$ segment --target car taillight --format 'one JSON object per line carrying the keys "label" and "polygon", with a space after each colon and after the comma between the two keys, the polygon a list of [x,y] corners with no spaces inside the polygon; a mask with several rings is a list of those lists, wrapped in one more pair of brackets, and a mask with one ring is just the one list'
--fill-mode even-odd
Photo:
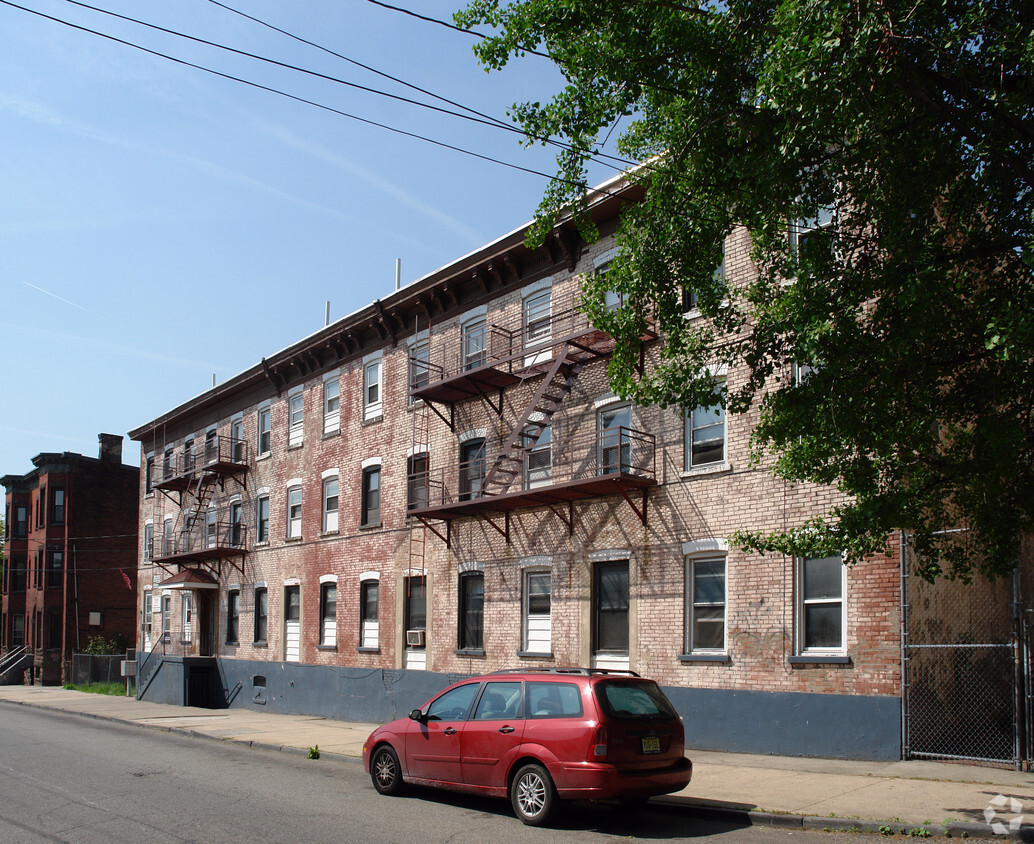
{"label": "car taillight", "polygon": [[600,725],[595,729],[590,746],[588,761],[599,762],[603,762],[607,761],[608,752],[607,735],[606,726]]}

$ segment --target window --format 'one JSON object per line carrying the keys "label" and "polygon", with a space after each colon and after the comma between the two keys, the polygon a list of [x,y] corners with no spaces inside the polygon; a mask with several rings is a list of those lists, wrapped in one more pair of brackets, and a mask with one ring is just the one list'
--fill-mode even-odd
{"label": "window", "polygon": [[191,641],[192,625],[193,620],[192,615],[192,593],[189,591],[184,591],[182,595],[181,626],[181,642],[187,642]]}
{"label": "window", "polygon": [[610,474],[626,471],[630,468],[631,448],[629,431],[631,424],[631,408],[628,404],[601,409],[598,413],[597,421],[599,474]]}
{"label": "window", "polygon": [[267,640],[268,616],[268,595],[266,587],[259,587],[255,589],[254,598],[254,642],[257,644],[265,644]]}
{"label": "window", "polygon": [[12,618],[12,647],[22,647],[25,642],[25,616],[22,614],[14,614]]}
{"label": "window", "polygon": [[[413,391],[421,389],[429,383],[429,342],[425,340],[417,340],[411,345],[409,355],[409,390]],[[412,404],[412,396],[408,402]]]}
{"label": "window", "polygon": [[484,576],[482,572],[470,572],[461,574],[459,584],[459,624],[458,647],[463,650],[479,650],[483,648],[484,583]]}
{"label": "window", "polygon": [[145,461],[145,495],[150,495],[153,491],[153,487],[155,464],[155,456],[152,454],[146,456]]}
{"label": "window", "polygon": [[551,682],[529,682],[526,686],[526,706],[527,716],[533,718],[566,717],[582,717],[583,713],[580,688],[576,684]]}
{"label": "window", "polygon": [[[406,590],[404,612],[404,622],[406,634],[412,631],[424,631],[426,627],[426,584],[424,576],[406,577]],[[409,644],[409,638],[407,634],[407,648],[423,648],[424,645]]]}
{"label": "window", "polygon": [[525,341],[525,346],[533,346],[549,341],[551,334],[551,296],[552,292],[551,288],[534,293],[525,299],[523,308]]}
{"label": "window", "polygon": [[149,644],[152,633],[152,590],[143,590],[143,600],[141,610],[141,629],[143,634],[144,642]]}
{"label": "window", "polygon": [[486,323],[483,318],[463,325],[462,330],[462,369],[471,370],[483,366],[486,361]]}
{"label": "window", "polygon": [[235,645],[238,643],[239,629],[239,613],[240,609],[239,590],[230,590],[227,594],[226,635],[226,644],[231,644]]}
{"label": "window", "polygon": [[170,640],[171,632],[171,595],[163,595],[161,603],[161,627],[163,640],[167,642]]}
{"label": "window", "polygon": [[594,583],[592,608],[594,633],[594,654],[627,655],[629,639],[629,572],[627,560],[597,563],[594,572]]}
{"label": "window", "polygon": [[460,500],[467,500],[480,498],[482,494],[482,488],[485,476],[485,440],[481,438],[476,438],[465,441],[460,447],[459,486]]}
{"label": "window", "polygon": [[472,682],[446,692],[430,703],[426,714],[427,720],[444,721],[456,721],[465,720],[471,704],[481,685],[476,682]]}
{"label": "window", "polygon": [[47,569],[47,588],[61,588],[63,584],[64,567],[63,562],[63,551],[59,550],[50,550]]}
{"label": "window", "polygon": [[219,461],[221,457],[218,438],[216,429],[211,429],[206,432],[204,457],[206,465],[215,463]]}
{"label": "window", "polygon": [[210,549],[218,547],[218,531],[217,512],[213,509],[208,509],[205,514],[205,548]]}
{"label": "window", "polygon": [[194,446],[194,441],[192,437],[184,441],[182,456],[182,465],[183,471],[188,472],[192,471],[194,467],[194,456],[193,452]]}
{"label": "window", "polygon": [[323,483],[323,528],[323,532],[338,532],[338,476],[332,476],[325,479]]}
{"label": "window", "polygon": [[689,598],[686,617],[686,652],[724,652],[726,648],[726,562],[724,557],[686,559],[686,593]]}
{"label": "window", "polygon": [[42,528],[44,524],[46,493],[46,487],[40,487],[35,503],[36,525],[37,528]]}
{"label": "window", "polygon": [[243,508],[241,502],[238,500],[230,503],[230,546],[234,548],[240,548],[244,546],[244,542],[245,532],[243,522]]}
{"label": "window", "polygon": [[379,580],[363,580],[360,584],[360,648],[379,648],[379,643],[378,605],[379,601]]}
{"label": "window", "polygon": [[256,534],[256,542],[261,543],[269,542],[269,528],[270,502],[268,494],[259,496],[257,503]]}
{"label": "window", "polygon": [[845,648],[844,623],[844,593],[845,569],[840,554],[823,558],[805,558],[797,561],[798,573],[798,649],[800,653],[842,653]]}
{"label": "window", "polygon": [[270,408],[259,409],[257,419],[257,432],[258,456],[264,456],[270,454],[271,450],[271,413]]}
{"label": "window", "polygon": [[15,508],[14,538],[26,538],[28,531],[28,505],[17,505]]}
{"label": "window", "polygon": [[825,249],[828,253],[832,248],[833,227],[835,223],[835,214],[833,208],[819,208],[814,217],[797,219],[792,221],[789,228],[790,246],[795,258],[806,257],[811,254],[818,256],[820,252],[812,250]]}
{"label": "window", "polygon": [[146,523],[144,529],[143,557],[145,561],[149,561],[153,558],[154,548],[154,528],[153,523]]}
{"label": "window", "polygon": [[302,536],[302,490],[301,486],[293,486],[287,489],[287,538],[298,538]]}
{"label": "window", "polygon": [[165,557],[170,556],[175,553],[173,534],[173,521],[171,517],[167,517],[163,524],[163,528],[162,549],[161,556]]}
{"label": "window", "polygon": [[33,587],[39,589],[43,587],[44,580],[43,576],[44,570],[45,548],[39,547],[36,553],[36,560],[33,575]]}
{"label": "window", "polygon": [[243,438],[243,418],[237,418],[231,421],[230,432],[230,438],[231,460],[235,463],[243,463],[245,460],[245,446]]}
{"label": "window", "polygon": [[382,400],[381,391],[382,375],[381,371],[382,363],[380,357],[365,364],[363,370],[363,421],[372,421],[382,417]]}
{"label": "window", "polygon": [[522,686],[521,682],[492,681],[485,683],[484,690],[479,700],[472,719],[476,721],[489,720],[507,720],[516,718],[520,710]]}
{"label": "window", "polygon": [[323,381],[323,431],[324,435],[336,433],[340,430],[340,378],[336,372],[333,377]]}
{"label": "window", "polygon": [[428,504],[429,478],[429,460],[426,452],[410,456],[407,461],[407,509],[418,509],[425,508]]}
{"label": "window", "polygon": [[380,524],[380,465],[364,468],[362,477],[361,526],[375,526]]}
{"label": "window", "polygon": [[297,447],[302,445],[304,436],[304,396],[300,390],[289,396],[288,403],[289,426],[288,447]]}
{"label": "window", "polygon": [[[685,467],[688,470],[701,466],[724,463],[726,458],[726,418],[724,406],[719,404],[711,407],[699,407],[687,413],[685,421],[685,438],[686,444]],[[724,389],[724,378],[715,384],[714,392],[718,401]]]}
{"label": "window", "polygon": [[337,584],[333,582],[325,582],[320,585],[320,645],[326,647],[336,647],[336,592]]}
{"label": "window", "polygon": [[65,520],[65,492],[63,488],[51,488],[51,511],[50,520],[52,524],[63,524]]}
{"label": "window", "polygon": [[527,457],[525,464],[525,488],[532,488],[549,484],[552,478],[552,459],[551,426],[547,423],[535,423],[525,428],[523,433],[524,445]]}
{"label": "window", "polygon": [[10,577],[11,589],[12,592],[24,592],[26,588],[26,569],[27,561],[24,554],[14,554],[11,558],[10,563],[11,573]]}
{"label": "window", "polygon": [[525,570],[523,579],[522,622],[522,648],[524,652],[547,654],[552,653],[551,640],[551,572],[543,570]]}

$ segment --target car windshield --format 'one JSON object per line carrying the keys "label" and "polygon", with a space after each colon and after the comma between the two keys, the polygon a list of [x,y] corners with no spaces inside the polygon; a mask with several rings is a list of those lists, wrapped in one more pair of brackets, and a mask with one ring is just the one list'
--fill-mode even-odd
{"label": "car windshield", "polygon": [[669,700],[655,683],[642,681],[601,681],[595,686],[597,698],[606,717],[628,720],[672,719],[678,716]]}

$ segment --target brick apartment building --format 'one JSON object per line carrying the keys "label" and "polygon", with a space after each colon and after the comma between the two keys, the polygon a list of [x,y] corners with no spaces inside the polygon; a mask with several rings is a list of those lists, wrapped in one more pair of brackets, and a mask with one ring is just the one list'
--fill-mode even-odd
{"label": "brick apartment building", "polygon": [[93,636],[120,637],[131,647],[135,640],[136,610],[137,520],[139,468],[122,464],[122,435],[100,434],[99,458],[89,458],[76,453],[42,453],[31,459],[35,468],[25,475],[5,475],[0,481],[6,488],[4,555],[5,562],[0,611],[0,651],[4,656],[2,674],[5,682],[22,683],[25,670],[35,684],[56,685],[68,679],[72,654],[85,648]]}
{"label": "brick apartment building", "polygon": [[[727,540],[737,529],[784,529],[826,511],[838,493],[825,487],[786,484],[749,464],[750,418],[632,406],[612,396],[605,373],[612,340],[588,324],[578,305],[581,278],[607,267],[621,197],[601,191],[590,207],[603,238],[587,245],[567,221],[538,250],[527,249],[522,228],[324,328],[224,383],[129,432],[142,446],[140,501],[140,697],[173,702],[257,707],[379,721],[405,711],[457,676],[522,665],[583,665],[634,670],[660,681],[686,718],[687,746],[741,751],[896,759],[902,754],[902,566],[897,539],[892,553],[846,569],[838,558],[806,560],[744,553]],[[746,233],[736,232],[726,242],[725,271],[736,284],[753,274]],[[738,371],[715,371],[716,386],[745,377]],[[657,338],[643,337],[643,355],[657,354]]]}

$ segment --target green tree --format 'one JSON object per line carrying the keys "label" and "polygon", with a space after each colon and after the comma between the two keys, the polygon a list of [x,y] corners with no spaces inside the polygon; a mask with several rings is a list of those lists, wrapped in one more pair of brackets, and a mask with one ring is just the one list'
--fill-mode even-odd
{"label": "green tree", "polygon": [[[642,186],[645,198],[625,210],[618,234],[620,253],[605,279],[587,282],[585,300],[595,321],[620,339],[609,372],[616,393],[641,403],[687,408],[714,402],[708,364],[723,363],[750,372],[723,397],[730,413],[754,415],[753,454],[784,479],[836,485],[850,497],[823,517],[776,535],[741,534],[743,547],[803,554],[843,552],[849,562],[883,549],[893,529],[913,530],[926,577],[1007,573],[1034,518],[1034,185],[1034,4],[992,0],[732,0],[695,6],[684,0],[475,0],[455,17],[462,26],[490,25],[492,34],[474,48],[487,70],[533,50],[549,55],[568,82],[549,102],[516,104],[512,112],[531,142],[562,140],[558,174],[542,198],[533,239],[571,210],[588,235],[586,167],[616,125],[620,152],[639,165],[627,177]],[[718,272],[724,239],[738,226],[749,231],[756,274],[736,285]],[[639,374],[634,348],[648,318],[659,327],[663,343],[656,363]],[[681,289],[695,290],[704,320],[684,319]],[[625,294],[618,311],[604,308],[604,284]],[[967,543],[948,541],[939,530],[968,526]],[[815,368],[806,380],[785,378],[793,363]]]}

